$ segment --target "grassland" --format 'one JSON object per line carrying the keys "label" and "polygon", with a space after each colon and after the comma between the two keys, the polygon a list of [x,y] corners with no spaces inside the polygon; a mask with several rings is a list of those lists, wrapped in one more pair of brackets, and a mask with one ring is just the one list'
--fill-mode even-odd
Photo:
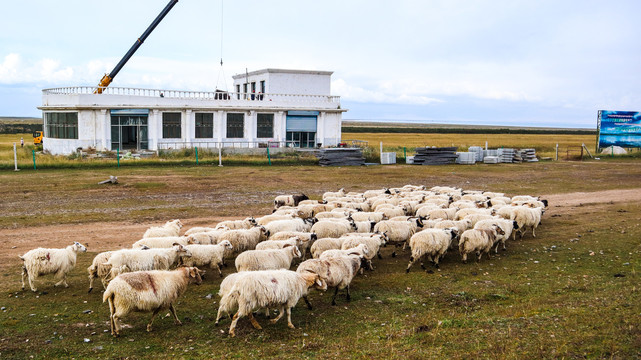
{"label": "grassland", "polygon": [[[210,275],[201,287],[192,286],[176,306],[185,326],[177,327],[163,314],[150,334],[143,331],[149,314],[131,314],[121,338],[113,339],[108,332],[108,310],[99,291],[87,295],[85,269],[98,251],[132,243],[144,227],[178,216],[190,227],[215,218],[268,214],[274,194],[302,191],[317,199],[325,190],[343,187],[354,191],[413,183],[429,185],[446,184],[472,189],[504,191],[510,194],[569,194],[586,191],[641,188],[641,169],[634,158],[599,162],[550,162],[531,164],[426,167],[410,166],[323,168],[312,166],[223,166],[140,167],[80,170],[76,169],[1,172],[0,237],[6,250],[2,255],[0,293],[0,357],[5,358],[273,358],[586,358],[632,358],[641,356],[639,273],[641,206],[637,201],[597,202],[587,195],[584,204],[563,207],[553,203],[535,237],[508,243],[508,251],[479,263],[462,264],[457,253],[448,254],[439,271],[429,275],[418,267],[408,274],[403,273],[410,254],[390,258],[391,248],[385,248],[376,270],[356,279],[349,304],[342,295],[337,306],[329,306],[330,294],[312,293],[313,312],[300,305],[292,313],[297,330],[289,330],[283,321],[273,326],[259,318],[265,329],[259,332],[241,319],[235,340],[225,334],[229,320],[216,328],[213,323],[218,301],[216,294],[220,279]],[[17,252],[29,244],[53,243],[61,246],[80,236],[90,243],[89,253],[80,255],[68,289],[54,289],[48,276],[39,280],[40,292],[21,291]],[[109,175],[117,175],[122,183],[114,186],[96,185]]]}
{"label": "grassland", "polygon": [[[451,359],[494,358],[641,358],[641,322],[639,285],[641,204],[639,196],[609,197],[592,192],[608,190],[610,195],[623,191],[641,192],[641,167],[635,157],[608,158],[597,161],[516,164],[430,167],[405,165],[325,168],[310,165],[310,159],[288,159],[267,167],[267,159],[225,159],[225,167],[218,167],[215,155],[196,166],[194,157],[158,159],[116,169],[115,161],[98,163],[66,157],[49,157],[50,166],[32,170],[30,147],[19,152],[22,171],[0,170],[0,240],[3,244],[0,263],[0,359],[94,358],[98,359],[127,358],[281,358],[286,359],[319,358]],[[383,248],[383,259],[375,261],[376,270],[354,279],[351,303],[339,295],[337,307],[329,305],[331,293],[312,293],[313,312],[300,305],[291,314],[297,329],[289,330],[283,320],[272,326],[262,317],[257,318],[265,330],[255,331],[246,319],[240,320],[235,339],[226,336],[229,320],[214,327],[220,279],[211,272],[202,285],[190,287],[175,307],[185,326],[176,327],[165,313],[155,321],[152,333],[144,332],[150,314],[132,314],[126,318],[122,338],[113,338],[108,332],[108,308],[102,303],[99,283],[93,293],[87,294],[86,268],[98,252],[127,246],[137,240],[146,227],[179,217],[190,227],[214,223],[222,219],[264,215],[271,211],[271,201],[277,194],[303,192],[316,199],[325,191],[344,187],[351,192],[407,184],[448,185],[518,194],[542,194],[554,199],[535,237],[509,242],[507,251],[478,263],[461,264],[459,254],[449,252],[439,270],[429,275],[417,266],[408,274],[404,273],[410,253],[391,258],[392,248]],[[595,138],[553,136],[528,135],[518,139],[478,135],[414,135],[346,134],[342,137],[368,140],[375,147],[383,140],[386,150],[425,145],[466,147],[472,145],[535,147],[539,154],[557,142],[590,146]],[[67,289],[53,288],[51,276],[38,279],[40,292],[20,291],[20,263],[17,255],[37,246],[61,247],[74,240],[89,244],[89,253],[80,255]],[[12,153],[7,151],[15,135],[0,135],[0,161],[12,161]],[[112,174],[119,177],[119,185],[97,185]]]}

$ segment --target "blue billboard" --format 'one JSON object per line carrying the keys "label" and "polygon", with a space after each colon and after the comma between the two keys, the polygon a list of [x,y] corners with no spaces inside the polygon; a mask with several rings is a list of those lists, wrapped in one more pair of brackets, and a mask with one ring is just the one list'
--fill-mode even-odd
{"label": "blue billboard", "polygon": [[641,112],[599,110],[598,115],[598,130],[599,134],[598,141],[598,147],[602,148],[614,145],[626,148],[635,147],[641,147]]}

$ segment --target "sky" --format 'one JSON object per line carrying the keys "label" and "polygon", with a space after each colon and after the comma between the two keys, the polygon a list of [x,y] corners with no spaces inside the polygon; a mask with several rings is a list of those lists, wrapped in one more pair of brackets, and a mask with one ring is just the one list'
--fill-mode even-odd
{"label": "sky", "polygon": [[[111,86],[190,90],[232,89],[232,75],[267,68],[332,71],[332,94],[340,96],[345,120],[381,120],[436,123],[595,128],[598,109],[641,111],[641,0],[527,0],[401,0],[389,1],[341,0],[308,1],[294,0],[180,0],[117,76]],[[40,116],[41,89],[68,86],[96,86],[102,76],[110,71],[168,2],[163,0],[58,1],[26,0],[4,4],[0,33],[0,116]]]}

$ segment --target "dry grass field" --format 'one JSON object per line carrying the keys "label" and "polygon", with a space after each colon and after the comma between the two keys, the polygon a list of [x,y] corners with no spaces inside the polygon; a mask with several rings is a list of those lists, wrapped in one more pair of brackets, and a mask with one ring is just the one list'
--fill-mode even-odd
{"label": "dry grass field", "polygon": [[[641,322],[638,266],[641,253],[641,168],[635,159],[609,159],[598,161],[436,167],[407,165],[328,168],[313,166],[147,166],[120,168],[0,171],[0,238],[4,250],[0,256],[0,358],[292,358],[388,358],[393,359],[454,358],[633,358],[641,356]],[[339,295],[337,307],[329,305],[331,293],[311,293],[312,311],[299,304],[291,315],[297,330],[288,329],[284,320],[272,326],[261,316],[257,318],[265,329],[255,331],[246,319],[240,320],[236,338],[228,338],[229,319],[214,327],[220,279],[210,273],[201,286],[191,286],[175,307],[184,325],[177,328],[164,312],[155,322],[153,332],[144,331],[150,314],[132,314],[126,318],[122,338],[113,338],[108,332],[108,307],[101,301],[100,285],[88,295],[86,269],[94,255],[104,250],[128,247],[149,227],[173,218],[182,218],[187,228],[250,215],[258,216],[269,213],[274,195],[301,191],[316,199],[325,191],[344,187],[351,192],[405,184],[448,185],[518,194],[544,195],[551,203],[535,238],[528,234],[523,240],[508,242],[508,250],[490,259],[463,264],[458,253],[448,253],[437,272],[427,273],[417,266],[407,275],[404,271],[410,255],[407,251],[392,259],[392,248],[384,248],[382,260],[375,260],[376,270],[354,279],[351,302]],[[89,244],[89,253],[80,255],[67,289],[53,288],[50,275],[38,280],[39,292],[21,291],[19,254],[36,247],[63,247],[75,240]],[[119,185],[97,185],[111,174],[119,176]]]}

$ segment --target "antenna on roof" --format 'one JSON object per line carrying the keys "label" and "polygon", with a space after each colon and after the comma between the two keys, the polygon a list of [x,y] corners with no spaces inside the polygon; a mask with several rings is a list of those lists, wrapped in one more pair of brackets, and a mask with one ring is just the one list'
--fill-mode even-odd
{"label": "antenna on roof", "polygon": [[223,79],[223,83],[225,92],[226,91],[228,91],[225,74],[224,75],[223,60],[223,4],[224,0],[221,0],[221,28],[220,35],[221,33],[220,46],[220,67],[216,84],[216,88],[214,89],[218,90],[218,85],[220,81],[221,75],[222,73]]}

